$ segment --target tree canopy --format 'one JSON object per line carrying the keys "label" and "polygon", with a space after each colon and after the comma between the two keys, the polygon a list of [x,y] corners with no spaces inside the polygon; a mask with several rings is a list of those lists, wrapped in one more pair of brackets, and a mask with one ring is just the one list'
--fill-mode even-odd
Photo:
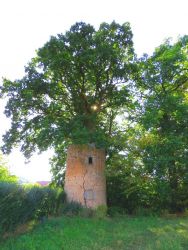
{"label": "tree canopy", "polygon": [[[155,211],[162,209],[167,209],[172,212],[181,211],[188,207],[188,198],[187,194],[188,184],[188,62],[188,36],[184,36],[174,44],[169,39],[158,47],[151,56],[145,55],[138,60],[139,77],[136,80],[132,89],[134,96],[138,101],[134,112],[130,113],[125,128],[126,132],[119,141],[122,143],[123,152],[118,152],[107,162],[108,172],[108,182],[110,202],[114,205],[118,203],[118,200],[131,211],[136,206],[152,207]],[[115,197],[115,192],[119,195]],[[114,194],[114,198],[110,193]]]}
{"label": "tree canopy", "polygon": [[117,115],[129,102],[129,92],[126,86],[132,74],[134,57],[132,34],[129,23],[121,25],[114,22],[110,24],[102,23],[97,31],[93,26],[83,23],[77,23],[70,28],[65,34],[60,34],[50,39],[42,48],[38,49],[37,54],[25,68],[25,76],[19,80],[11,81],[5,78],[1,93],[8,97],[8,102],[4,113],[13,120],[11,127],[4,137],[5,144],[3,148],[4,152],[9,153],[15,144],[21,144],[21,150],[27,158],[36,150],[43,151],[50,147],[54,148],[56,152],[61,152],[67,143],[74,143],[79,144],[94,143],[99,147],[106,147],[112,134],[113,123]]}
{"label": "tree canopy", "polygon": [[139,72],[130,89],[131,93],[137,101],[135,103],[134,112],[129,112],[124,125],[124,131],[118,139],[117,144],[121,146],[121,150],[113,151],[111,157],[107,158],[107,179],[108,203],[112,206],[120,206],[127,209],[129,213],[134,213],[140,209],[152,209],[155,213],[165,209],[171,212],[180,212],[188,208],[188,197],[187,193],[188,185],[188,85],[188,36],[184,36],[174,43],[169,39],[159,46],[152,55],[144,55],[137,60],[137,68]]}
{"label": "tree canopy", "polygon": [[188,36],[184,36],[177,42],[172,45],[169,39],[163,44],[157,48],[151,57],[143,57],[140,61],[141,66],[140,68],[142,76],[142,84],[143,91],[147,90],[144,95],[143,104],[140,110],[141,112],[140,121],[143,127],[143,133],[145,142],[142,149],[142,157],[143,163],[147,170],[153,177],[157,177],[159,182],[169,190],[168,195],[168,201],[170,208],[176,210],[181,208],[184,206],[185,199],[184,192],[187,187],[188,181]]}

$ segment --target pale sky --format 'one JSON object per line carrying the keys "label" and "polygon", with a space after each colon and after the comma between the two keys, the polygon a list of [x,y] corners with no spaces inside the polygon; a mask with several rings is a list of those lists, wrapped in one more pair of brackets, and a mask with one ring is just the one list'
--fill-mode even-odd
{"label": "pale sky", "polygon": [[[155,47],[159,46],[167,37],[171,37],[175,39],[179,36],[188,34],[188,0],[118,0],[114,1],[106,0],[96,0],[94,1],[86,0],[0,0],[0,85],[2,82],[2,76],[12,80],[17,79],[22,77],[24,73],[24,67],[31,58],[35,56],[35,50],[42,46],[48,41],[50,36],[59,33],[63,33],[67,30],[76,22],[82,21],[92,24],[97,28],[101,22],[111,22],[114,20],[119,23],[130,22],[134,36],[134,41],[136,52],[140,55],[143,53],[152,53]],[[23,156],[16,149],[9,157],[9,163],[11,171],[18,176],[23,177],[31,181],[40,180],[50,180],[48,160],[50,152],[40,155],[42,156],[35,155],[29,164],[25,165]],[[0,137],[8,127],[10,123],[3,114],[3,107],[4,103],[1,99],[0,104]]]}

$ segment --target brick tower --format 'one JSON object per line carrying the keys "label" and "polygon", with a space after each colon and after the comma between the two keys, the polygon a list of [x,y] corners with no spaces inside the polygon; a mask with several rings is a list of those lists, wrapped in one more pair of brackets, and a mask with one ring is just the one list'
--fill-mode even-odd
{"label": "brick tower", "polygon": [[67,197],[68,202],[72,201],[81,203],[84,207],[96,208],[100,205],[106,205],[106,182],[104,170],[105,170],[105,154],[104,150],[98,149],[92,146],[86,145],[82,146],[76,145],[72,145],[68,148],[67,157],[67,167],[65,177],[65,190]]}

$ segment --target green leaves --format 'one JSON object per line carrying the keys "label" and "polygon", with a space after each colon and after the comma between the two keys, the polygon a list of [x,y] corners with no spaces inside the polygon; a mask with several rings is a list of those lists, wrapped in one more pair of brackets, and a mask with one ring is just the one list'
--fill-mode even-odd
{"label": "green leaves", "polygon": [[[40,152],[50,147],[57,147],[66,141],[70,143],[88,143],[92,142],[99,146],[106,145],[108,131],[112,121],[108,125],[107,112],[107,108],[113,109],[114,117],[118,114],[119,107],[125,107],[129,99],[129,92],[125,84],[130,73],[130,69],[127,73],[123,70],[128,67],[131,69],[131,65],[134,54],[133,53],[132,33],[128,23],[121,25],[114,22],[110,24],[103,23],[96,31],[92,25],[81,23],[77,23],[70,28],[65,34],[60,34],[50,39],[42,48],[38,49],[36,57],[32,59],[25,69],[25,75],[22,79],[12,82],[5,79],[0,92],[8,98],[5,114],[12,119],[12,124],[11,128],[4,137],[5,144],[3,148],[4,152],[9,152],[15,144],[21,144],[21,148],[25,156],[29,157],[38,148]],[[97,106],[97,110],[93,110],[93,106]]]}
{"label": "green leaves", "polygon": [[0,182],[7,182],[16,183],[18,180],[19,179],[15,176],[10,174],[8,170],[7,164],[4,159],[2,154],[0,152]]}
{"label": "green leaves", "polygon": [[41,220],[45,217],[57,215],[61,211],[59,211],[61,206],[64,201],[64,192],[61,190],[55,189],[48,187],[41,187],[32,185],[26,186],[20,185],[16,183],[4,182],[0,181],[0,231],[1,233],[0,238],[6,233],[13,231],[20,225],[30,222],[32,220]]}
{"label": "green leaves", "polygon": [[152,138],[143,147],[143,162],[146,168],[159,182],[168,185],[169,195],[168,207],[172,211],[182,210],[187,205],[185,197],[179,196],[180,192],[184,193],[187,189],[182,190],[182,185],[187,187],[188,159],[187,149],[188,143],[188,125],[187,121],[188,113],[187,90],[188,77],[187,56],[186,50],[188,43],[188,39],[186,35],[173,45],[168,41],[167,41],[155,50],[154,54],[150,57],[144,58],[141,62],[141,70],[143,83],[141,84],[144,98],[142,105],[142,116],[140,117],[140,121],[149,138]]}

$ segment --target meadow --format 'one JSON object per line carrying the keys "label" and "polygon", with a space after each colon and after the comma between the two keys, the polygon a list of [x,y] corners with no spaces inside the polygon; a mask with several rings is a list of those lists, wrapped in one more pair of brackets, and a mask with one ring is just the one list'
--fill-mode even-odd
{"label": "meadow", "polygon": [[144,217],[134,217],[122,216],[113,218],[107,217],[102,219],[94,218],[85,218],[77,216],[70,217],[64,216],[62,217],[52,218],[38,224],[28,230],[28,231],[18,235],[13,235],[0,243],[0,249],[3,250],[88,250],[86,249],[95,250],[157,250],[177,250],[188,249],[188,217],[174,218]]}

